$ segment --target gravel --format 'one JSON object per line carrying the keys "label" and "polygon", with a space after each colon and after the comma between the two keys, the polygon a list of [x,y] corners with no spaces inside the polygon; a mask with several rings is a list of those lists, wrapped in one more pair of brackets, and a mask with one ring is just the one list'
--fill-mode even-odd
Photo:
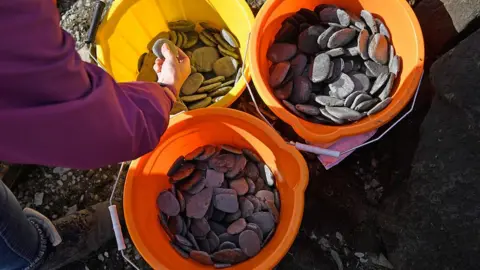
{"label": "gravel", "polygon": [[61,20],[60,24],[62,28],[71,34],[76,41],[76,48],[78,49],[82,48],[85,44],[87,34],[93,14],[95,0],[81,0],[75,1],[69,0],[63,1],[58,1],[58,5],[60,10],[61,16]]}

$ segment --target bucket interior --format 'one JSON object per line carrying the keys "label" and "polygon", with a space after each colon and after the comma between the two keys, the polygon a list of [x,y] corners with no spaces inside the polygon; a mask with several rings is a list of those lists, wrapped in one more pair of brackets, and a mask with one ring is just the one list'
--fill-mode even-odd
{"label": "bucket interior", "polygon": [[125,186],[124,207],[128,229],[136,247],[149,264],[156,269],[191,269],[208,268],[190,260],[185,260],[171,248],[168,237],[159,223],[157,218],[158,212],[156,205],[156,198],[161,191],[170,187],[166,172],[178,156],[187,154],[199,146],[210,144],[216,145],[223,144],[229,144],[239,148],[255,149],[274,173],[281,200],[280,220],[273,238],[255,257],[233,267],[231,269],[272,269],[286,253],[296,237],[302,218],[304,202],[304,192],[308,179],[308,169],[300,153],[282,141],[281,137],[259,120],[244,113],[228,109],[212,108],[188,112],[175,118],[156,149],[151,153],[137,161],[130,169]]}
{"label": "bucket interior", "polygon": [[[264,102],[283,120],[291,125],[300,136],[312,143],[330,143],[342,137],[363,133],[377,128],[386,123],[396,116],[409,101],[417,88],[423,71],[423,65],[424,51],[422,34],[417,19],[405,0],[329,0],[324,1],[312,0],[301,1],[293,0],[273,0],[267,2],[257,17],[257,22],[253,30],[250,57],[252,61],[252,76],[256,87]],[[284,19],[293,14],[302,8],[314,9],[318,4],[333,4],[359,15],[362,9],[369,10],[375,17],[384,21],[391,34],[396,53],[401,57],[401,72],[397,78],[392,93],[392,102],[388,107],[379,113],[365,118],[358,122],[340,126],[331,126],[316,124],[303,120],[290,113],[274,95],[268,83],[270,63],[266,57],[268,48],[274,41],[276,34],[279,30]]]}
{"label": "bucket interior", "polygon": [[[243,58],[247,41],[247,37],[253,24],[253,15],[245,1],[237,0],[118,0],[113,2],[112,6],[99,28],[96,38],[98,60],[117,81],[124,82],[135,81],[138,73],[137,68],[138,58],[147,51],[147,45],[159,32],[168,31],[167,22],[176,20],[187,19],[197,23],[197,30],[201,30],[199,22],[206,21],[219,28],[226,27],[236,36],[240,43],[240,52]],[[227,107],[242,93],[245,86],[244,80],[240,80],[232,90],[222,99],[212,106]],[[247,80],[250,79],[247,71]]]}

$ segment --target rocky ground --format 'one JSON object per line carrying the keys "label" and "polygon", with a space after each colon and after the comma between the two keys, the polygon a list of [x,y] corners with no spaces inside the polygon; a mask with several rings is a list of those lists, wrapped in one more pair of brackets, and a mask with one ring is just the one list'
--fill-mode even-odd
{"label": "rocky ground", "polygon": [[[478,231],[480,211],[480,185],[477,180],[480,174],[477,158],[480,136],[478,86],[478,68],[480,32],[476,32],[480,15],[480,5],[474,0],[455,1],[451,0],[411,0],[424,32],[427,53],[425,75],[417,105],[413,113],[379,142],[355,152],[338,166],[328,171],[324,169],[314,156],[305,155],[310,171],[310,181],[306,194],[304,218],[296,242],[276,269],[476,269],[480,264]],[[114,165],[102,169],[85,171],[40,167],[21,177],[28,179],[15,186],[13,190],[22,205],[34,208],[53,219],[105,200],[110,196],[118,165]],[[89,24],[93,0],[57,0],[62,18],[61,25],[76,38],[78,48],[82,47]],[[116,251],[116,244],[112,242],[91,256],[64,269],[131,269]],[[127,240],[127,255],[142,269],[149,268],[135,249],[124,230]],[[294,133],[279,120],[275,126],[291,139]],[[264,1],[248,0],[255,13]],[[116,192],[115,199],[121,202],[121,189]],[[0,166],[0,175],[4,173],[4,168]]]}

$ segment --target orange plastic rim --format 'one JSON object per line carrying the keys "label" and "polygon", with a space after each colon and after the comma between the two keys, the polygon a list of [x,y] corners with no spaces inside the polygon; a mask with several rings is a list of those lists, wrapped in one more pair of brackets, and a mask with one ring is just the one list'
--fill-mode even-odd
{"label": "orange plastic rim", "polygon": [[236,110],[221,108],[207,108],[193,111],[174,117],[158,145],[152,152],[138,159],[132,163],[127,175],[124,191],[124,211],[128,230],[135,246],[146,261],[155,269],[213,269],[179,256],[170,246],[168,237],[157,220],[158,210],[156,204],[156,197],[161,191],[170,187],[166,173],[170,166],[178,156],[187,154],[199,146],[209,144],[228,144],[241,148],[255,149],[274,173],[281,200],[280,220],[273,238],[261,251],[258,255],[246,261],[230,268],[243,270],[260,269],[271,269],[277,264],[287,252],[297,235],[303,214],[304,204],[304,192],[308,182],[308,168],[301,154],[292,146],[286,144],[280,136],[263,122],[253,116]]}
{"label": "orange plastic rim", "polygon": [[[262,8],[256,18],[256,22],[253,28],[249,48],[249,58],[251,62],[251,72],[253,81],[260,96],[269,108],[284,121],[291,125],[298,135],[311,143],[331,143],[342,137],[364,133],[376,129],[392,120],[406,105],[410,100],[415,92],[423,73],[424,57],[424,44],[423,37],[419,23],[412,9],[405,0],[329,0],[325,1],[311,0],[300,1],[296,0],[268,0]],[[320,4],[334,4],[359,14],[362,9],[368,10],[385,22],[391,33],[393,44],[397,53],[402,59],[402,72],[396,80],[390,105],[382,111],[372,116],[367,117],[358,122],[342,126],[329,126],[312,123],[299,118],[288,111],[274,95],[268,83],[268,72],[270,64],[266,57],[267,51],[280,27],[283,20],[301,8],[307,8],[311,9]]]}

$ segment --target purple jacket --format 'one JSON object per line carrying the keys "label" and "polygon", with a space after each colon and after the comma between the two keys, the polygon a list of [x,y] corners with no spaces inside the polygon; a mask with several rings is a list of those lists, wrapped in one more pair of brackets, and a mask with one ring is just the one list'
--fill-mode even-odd
{"label": "purple jacket", "polygon": [[76,51],[73,38],[59,27],[59,14],[52,0],[0,0],[0,160],[13,163],[36,164],[86,169],[134,159],[152,150],[156,145],[168,125],[169,113],[173,103],[162,87],[155,83],[134,82],[130,83],[116,83],[112,77],[95,65],[82,62]]}

